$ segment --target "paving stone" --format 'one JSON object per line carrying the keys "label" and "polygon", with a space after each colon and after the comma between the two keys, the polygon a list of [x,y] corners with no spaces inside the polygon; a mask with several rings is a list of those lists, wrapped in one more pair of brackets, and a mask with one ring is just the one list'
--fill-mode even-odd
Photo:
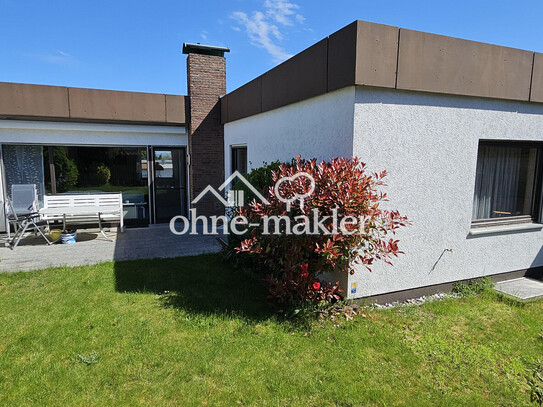
{"label": "paving stone", "polygon": [[78,230],[78,241],[72,245],[55,244],[49,247],[42,238],[29,235],[22,239],[18,247],[12,250],[5,246],[6,237],[0,238],[0,272],[9,272],[24,271],[62,266],[74,266],[113,261],[153,258],[169,258],[218,252],[221,247],[215,236],[185,235],[181,236],[172,234],[166,225],[157,225],[146,228],[128,229],[123,233],[106,232],[114,241],[106,241],[97,229]]}
{"label": "paving stone", "polygon": [[500,292],[523,302],[536,300],[542,298],[543,298],[543,281],[538,280],[525,277],[503,281],[496,283],[495,287],[496,291]]}

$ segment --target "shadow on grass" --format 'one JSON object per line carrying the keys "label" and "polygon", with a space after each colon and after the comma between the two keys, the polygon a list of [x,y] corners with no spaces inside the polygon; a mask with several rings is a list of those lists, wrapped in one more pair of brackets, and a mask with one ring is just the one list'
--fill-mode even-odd
{"label": "shadow on grass", "polygon": [[180,309],[193,313],[208,315],[214,314],[243,317],[256,322],[268,319],[274,315],[276,311],[271,302],[266,299],[267,292],[264,286],[257,281],[242,273],[237,272],[218,255],[203,255],[183,258],[128,261],[115,263],[115,289],[119,292],[132,292],[166,294],[161,297],[164,306]]}

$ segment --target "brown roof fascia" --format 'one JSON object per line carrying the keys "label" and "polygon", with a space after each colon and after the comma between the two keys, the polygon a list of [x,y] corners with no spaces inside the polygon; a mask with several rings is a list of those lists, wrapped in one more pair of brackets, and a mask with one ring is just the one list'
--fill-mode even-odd
{"label": "brown roof fascia", "polygon": [[0,82],[0,118],[95,122],[161,124],[180,125],[186,123],[185,103],[186,96],[92,89],[16,83]]}
{"label": "brown roof fascia", "polygon": [[[543,54],[501,46],[422,32],[357,20],[310,47],[245,85],[227,94],[221,99],[228,107],[223,109],[222,122],[226,123],[349,86],[368,86],[447,94],[522,101],[543,102]],[[326,53],[326,67],[322,62],[322,53]],[[323,71],[326,76],[324,87],[322,83]],[[261,90],[256,85],[262,80]]]}

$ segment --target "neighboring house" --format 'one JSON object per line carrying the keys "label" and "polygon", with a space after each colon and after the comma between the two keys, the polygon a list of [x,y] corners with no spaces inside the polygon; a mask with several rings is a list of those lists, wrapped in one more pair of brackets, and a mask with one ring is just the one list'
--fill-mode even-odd
{"label": "neighboring house", "polygon": [[[123,192],[125,224],[129,226],[144,226],[155,223],[169,222],[174,215],[187,214],[190,200],[210,184],[218,186],[224,182],[223,157],[223,136],[220,116],[219,97],[226,92],[225,48],[204,46],[197,44],[184,44],[183,52],[187,54],[188,96],[87,89],[0,82],[0,140],[1,156],[0,211],[10,193],[12,184],[35,183],[38,187],[40,199],[46,194],[106,191]],[[223,210],[219,203],[208,199],[198,205],[199,213],[216,213]],[[0,232],[5,230],[4,216],[0,216]]]}
{"label": "neighboring house", "polygon": [[251,168],[275,160],[289,160],[296,155],[326,159],[338,156],[359,156],[373,171],[387,170],[389,206],[408,216],[413,223],[398,234],[404,254],[394,260],[394,267],[377,263],[370,274],[361,267],[356,274],[344,279],[343,284],[350,298],[390,294],[388,298],[410,297],[443,289],[449,282],[501,273],[501,278],[542,270],[543,262],[542,200],[543,168],[543,54],[364,22],[356,21],[222,98],[221,105],[225,136],[225,170],[227,175],[238,164],[241,148]]}

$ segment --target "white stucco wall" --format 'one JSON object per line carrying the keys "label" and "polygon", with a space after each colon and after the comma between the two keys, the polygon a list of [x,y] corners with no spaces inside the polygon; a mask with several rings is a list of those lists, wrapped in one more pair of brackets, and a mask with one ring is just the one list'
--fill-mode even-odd
{"label": "white stucco wall", "polygon": [[232,145],[247,145],[249,168],[261,167],[263,163],[278,160],[287,161],[299,154],[306,158],[328,159],[339,156],[352,156],[352,144],[355,89],[351,87],[253,116],[225,124],[225,175],[231,175],[231,154],[230,149]]}
{"label": "white stucco wall", "polygon": [[[543,105],[518,102],[361,87],[352,87],[227,124],[225,128],[225,156],[226,174],[230,174],[230,146],[247,144],[250,167],[259,167],[263,161],[288,160],[297,154],[324,159],[339,156],[359,156],[371,170],[388,170],[388,206],[408,216],[413,224],[399,232],[400,248],[406,253],[393,260],[394,267],[378,262],[370,273],[361,267],[344,288],[351,298],[356,298],[534,267],[543,265],[543,230],[509,232],[474,237],[469,236],[475,180],[478,143],[480,139],[490,139],[543,141]],[[356,294],[350,295],[352,282],[357,282]]]}
{"label": "white stucco wall", "polygon": [[395,259],[393,267],[378,263],[371,273],[361,269],[349,280],[357,282],[357,297],[383,293],[486,275],[518,270],[543,265],[543,232],[539,230],[506,233],[473,237],[469,236],[475,179],[478,143],[480,139],[524,140],[543,141],[543,105],[526,103],[379,89],[357,88],[355,99],[354,134],[353,153],[365,161],[372,170],[387,170],[389,206],[408,216],[413,224],[398,234],[401,247],[405,254]]}

